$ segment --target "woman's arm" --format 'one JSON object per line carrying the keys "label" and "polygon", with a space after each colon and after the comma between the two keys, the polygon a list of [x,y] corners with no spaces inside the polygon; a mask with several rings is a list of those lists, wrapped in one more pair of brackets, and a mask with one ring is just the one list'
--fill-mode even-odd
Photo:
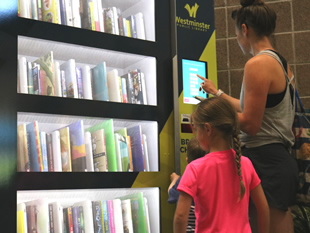
{"label": "woman's arm", "polygon": [[180,194],[177,206],[174,217],[174,233],[186,233],[186,229],[188,220],[188,216],[190,208],[192,201],[192,197],[186,193],[181,191]]}
{"label": "woman's arm", "polygon": [[[215,86],[213,82],[210,80],[203,77],[199,75],[196,75],[203,81],[201,84],[201,88],[206,92],[213,95],[214,96],[216,96],[216,94],[218,91]],[[222,96],[220,97],[227,99],[235,108],[237,112],[241,112],[240,101],[241,100],[232,97],[224,93],[220,95]]]}
{"label": "woman's arm", "polygon": [[267,201],[261,185],[260,183],[259,185],[252,190],[250,191],[251,198],[256,208],[257,213],[259,233],[269,233],[270,218],[269,213],[269,209]]}

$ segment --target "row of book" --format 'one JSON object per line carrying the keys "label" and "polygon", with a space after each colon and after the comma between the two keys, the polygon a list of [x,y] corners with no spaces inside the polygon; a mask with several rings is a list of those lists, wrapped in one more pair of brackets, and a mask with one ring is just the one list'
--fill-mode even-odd
{"label": "row of book", "polygon": [[127,128],[125,127],[114,131],[114,126],[113,119],[109,119],[92,126],[84,130],[84,125],[83,120],[79,120],[59,129],[48,132],[40,131],[38,122],[25,123],[17,125],[17,170],[21,172],[69,172],[73,171],[82,172],[106,172],[121,171],[119,172],[138,171],[150,171],[147,137],[143,134],[141,124]]}
{"label": "row of book", "polygon": [[102,0],[48,0],[50,1],[42,0],[19,0],[19,16],[21,17],[44,21],[59,24],[97,31],[146,40],[144,21],[143,13],[139,12],[135,15],[131,15],[125,18],[119,8],[114,6],[110,7],[103,7]]}
{"label": "row of book", "polygon": [[54,61],[53,51],[49,51],[46,55],[38,58],[34,62],[27,61],[26,57],[21,56],[18,61],[18,93],[44,95],[95,100],[140,104],[147,104],[146,84],[144,74],[140,69],[134,69],[123,75],[119,75],[117,69],[113,69],[107,73],[106,62],[101,62],[91,69],[89,65],[77,66],[75,59],[70,59],[61,64],[57,61]]}
{"label": "row of book", "polygon": [[151,233],[149,216],[148,203],[142,192],[137,193],[108,200],[98,200],[94,201],[88,200],[81,201],[68,206],[64,206],[58,201],[52,201],[48,199],[38,199],[17,204],[17,233],[90,233]]}

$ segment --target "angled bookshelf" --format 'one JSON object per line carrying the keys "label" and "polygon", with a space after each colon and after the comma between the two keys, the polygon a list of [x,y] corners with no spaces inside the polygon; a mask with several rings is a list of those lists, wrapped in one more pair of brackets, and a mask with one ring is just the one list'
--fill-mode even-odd
{"label": "angled bookshelf", "polygon": [[[173,123],[170,118],[173,109],[172,80],[171,34],[170,25],[171,19],[170,2],[163,0],[103,0],[101,3],[104,8],[116,7],[120,9],[124,18],[140,13],[144,15],[145,35],[144,39],[56,23],[52,23],[27,17],[18,16],[18,1],[12,1],[0,10],[0,49],[0,73],[2,84],[0,88],[3,100],[0,104],[0,134],[2,149],[0,153],[1,180],[0,188],[1,194],[7,200],[3,206],[7,211],[1,214],[0,219],[5,223],[7,232],[16,232],[17,222],[16,208],[18,204],[38,199],[47,198],[51,201],[58,201],[64,208],[77,202],[88,200],[94,201],[111,199],[141,193],[148,199],[148,209],[150,226],[146,232],[172,232],[173,207],[167,203],[167,188],[169,184],[169,176],[174,168]],[[17,170],[17,125],[37,121],[40,128],[48,133],[82,119],[86,128],[111,119],[114,123],[114,130],[140,125],[148,140],[149,171],[79,172],[29,172]],[[70,59],[74,59],[77,65],[94,67],[101,62],[106,62],[106,71],[116,70],[121,75],[138,68],[144,73],[147,103],[142,104],[93,99],[77,98],[71,98],[62,96],[22,93],[19,88],[20,83],[17,79],[19,67],[18,60],[23,56],[28,62],[32,62],[53,50],[54,60],[62,64]]]}

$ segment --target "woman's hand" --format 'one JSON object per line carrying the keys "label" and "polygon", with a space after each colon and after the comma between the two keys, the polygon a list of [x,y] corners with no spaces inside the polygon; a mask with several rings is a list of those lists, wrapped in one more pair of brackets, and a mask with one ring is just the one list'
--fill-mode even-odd
{"label": "woman's hand", "polygon": [[199,85],[201,86],[199,90],[201,91],[203,88],[203,91],[208,92],[206,93],[211,94],[215,96],[218,90],[216,88],[212,81],[201,76],[197,74],[197,78],[198,76],[203,82]]}

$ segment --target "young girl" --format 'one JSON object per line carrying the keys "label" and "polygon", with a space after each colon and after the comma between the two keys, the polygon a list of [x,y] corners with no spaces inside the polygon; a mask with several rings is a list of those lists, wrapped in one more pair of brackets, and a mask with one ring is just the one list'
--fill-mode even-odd
{"label": "young girl", "polygon": [[191,118],[193,129],[200,144],[202,149],[210,152],[203,157],[195,160],[188,164],[183,175],[178,188],[180,195],[174,218],[174,233],[186,232],[187,217],[193,199],[195,203],[196,227],[196,233],[203,232],[217,232],[242,233],[251,232],[248,215],[249,200],[250,196],[256,207],[260,233],[269,232],[269,211],[267,202],[258,177],[254,169],[250,160],[240,155],[240,149],[238,121],[236,112],[232,105],[226,100],[218,97],[203,100],[192,114]]}

